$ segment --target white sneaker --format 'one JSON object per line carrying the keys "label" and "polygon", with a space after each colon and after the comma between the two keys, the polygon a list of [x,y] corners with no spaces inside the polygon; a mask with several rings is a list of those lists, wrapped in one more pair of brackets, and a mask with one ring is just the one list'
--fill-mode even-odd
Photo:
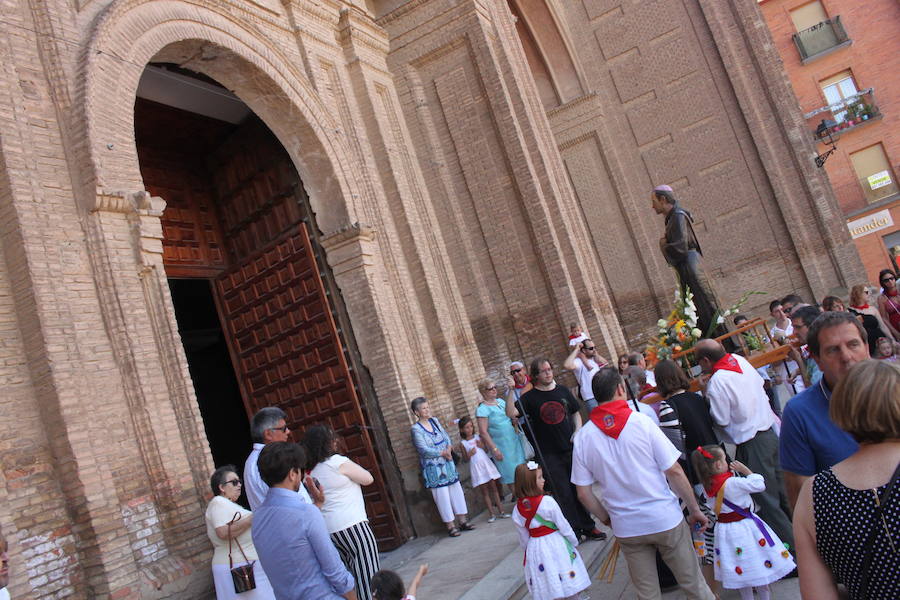
{"label": "white sneaker", "polygon": [[488,523],[492,523],[496,521],[496,517],[493,515],[491,515],[487,520]]}
{"label": "white sneaker", "polygon": [[510,518],[511,515],[508,513],[501,513],[499,516],[499,518],[503,519]]}

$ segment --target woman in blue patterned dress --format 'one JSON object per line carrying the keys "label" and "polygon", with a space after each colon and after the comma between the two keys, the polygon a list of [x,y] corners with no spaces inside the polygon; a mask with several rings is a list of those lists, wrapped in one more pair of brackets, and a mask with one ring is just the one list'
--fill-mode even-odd
{"label": "woman in blue patterned dress", "polygon": [[[425,487],[431,491],[442,520],[447,525],[449,537],[458,537],[461,530],[466,531],[473,530],[474,526],[467,522],[467,508],[464,495],[452,457],[451,440],[436,418],[432,417],[426,398],[420,397],[412,400],[411,409],[417,418],[411,429],[413,443],[418,453],[425,483]],[[454,517],[458,518],[460,524],[457,529]]]}
{"label": "woman in blue patterned dress", "polygon": [[478,389],[482,397],[482,401],[478,406],[475,413],[477,418],[479,434],[485,445],[485,451],[491,455],[501,475],[501,483],[510,485],[514,483],[516,466],[525,462],[525,454],[518,433],[506,411],[506,402],[498,397],[496,384],[486,378],[479,382]]}

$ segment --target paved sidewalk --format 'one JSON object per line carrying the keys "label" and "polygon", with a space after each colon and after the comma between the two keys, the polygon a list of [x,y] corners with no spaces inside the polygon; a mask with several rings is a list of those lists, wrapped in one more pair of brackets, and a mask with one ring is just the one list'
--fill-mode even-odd
{"label": "paved sidewalk", "polygon": [[[609,583],[596,581],[597,568],[589,572],[594,582],[588,591],[591,600],[632,600],[636,597],[634,588],[631,584],[626,563],[624,557],[620,552],[613,581]],[[798,578],[782,580],[770,585],[772,600],[801,600]],[[687,597],[678,589],[661,594],[664,600],[683,600]],[[720,595],[720,600],[739,600],[740,596],[736,590],[724,590]]]}
{"label": "paved sidewalk", "polygon": [[[397,550],[381,555],[381,568],[395,570],[408,585],[421,563],[429,563],[429,571],[419,588],[418,597],[424,600],[505,600],[529,597],[524,587],[523,557],[515,528],[510,519],[498,519],[493,523],[486,523],[488,513],[484,512],[470,520],[476,527],[475,531],[464,532],[456,539],[441,534],[412,540]],[[609,546],[607,541],[586,542],[578,546],[590,571],[595,572]],[[504,508],[511,510],[511,505],[505,503]]]}

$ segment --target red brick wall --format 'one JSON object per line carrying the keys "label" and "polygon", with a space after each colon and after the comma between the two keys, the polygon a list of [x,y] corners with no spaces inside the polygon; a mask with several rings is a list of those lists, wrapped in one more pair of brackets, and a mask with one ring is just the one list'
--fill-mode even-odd
{"label": "red brick wall", "polygon": [[[900,174],[900,60],[900,5],[894,0],[872,0],[866,3],[855,0],[821,0],[829,18],[838,16],[853,43],[804,65],[791,36],[796,32],[788,11],[805,4],[810,0],[769,0],[761,3],[760,7],[790,78],[802,111],[806,113],[827,104],[819,84],[821,80],[847,69],[851,70],[859,89],[874,88],[874,99],[883,116],[880,120],[864,124],[842,134],[837,141],[837,150],[827,161],[825,168],[841,207],[849,220],[863,216],[867,205],[850,160],[850,154],[880,142],[896,177]],[[855,240],[871,283],[875,283],[878,270],[889,265],[889,259],[881,238],[893,230],[883,230]],[[900,199],[896,198],[886,204],[891,208],[896,223]],[[817,115],[808,120],[811,132],[822,117]],[[820,153],[824,145],[818,145]]]}

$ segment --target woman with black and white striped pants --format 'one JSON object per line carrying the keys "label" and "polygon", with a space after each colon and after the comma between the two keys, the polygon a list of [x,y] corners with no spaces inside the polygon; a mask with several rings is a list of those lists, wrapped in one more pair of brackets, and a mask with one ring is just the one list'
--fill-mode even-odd
{"label": "woman with black and white striped pants", "polygon": [[368,523],[361,487],[372,483],[375,479],[368,471],[348,458],[336,452],[334,431],[326,425],[316,425],[307,430],[303,441],[308,453],[308,463],[312,476],[320,483],[325,495],[325,501],[321,508],[328,532],[343,561],[356,580],[356,592],[359,600],[371,600],[370,582],[372,577],[380,568],[378,551],[374,535]]}

